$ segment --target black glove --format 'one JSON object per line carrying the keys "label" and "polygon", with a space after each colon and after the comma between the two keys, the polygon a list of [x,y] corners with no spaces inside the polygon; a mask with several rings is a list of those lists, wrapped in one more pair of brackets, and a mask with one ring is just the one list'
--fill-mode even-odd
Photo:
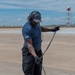
{"label": "black glove", "polygon": [[35,62],[38,66],[40,64],[41,60],[37,55],[35,58]]}
{"label": "black glove", "polygon": [[59,26],[58,26],[51,29],[54,33],[55,32],[61,29],[59,29]]}

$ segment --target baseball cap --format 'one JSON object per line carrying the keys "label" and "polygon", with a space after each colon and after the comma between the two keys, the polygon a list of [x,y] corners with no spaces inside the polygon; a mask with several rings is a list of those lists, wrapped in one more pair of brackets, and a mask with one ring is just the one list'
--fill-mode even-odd
{"label": "baseball cap", "polygon": [[39,23],[40,22],[42,21],[38,19],[33,19],[34,21]]}
{"label": "baseball cap", "polygon": [[33,20],[36,22],[41,22],[41,15],[40,14],[36,14],[35,16],[34,14]]}

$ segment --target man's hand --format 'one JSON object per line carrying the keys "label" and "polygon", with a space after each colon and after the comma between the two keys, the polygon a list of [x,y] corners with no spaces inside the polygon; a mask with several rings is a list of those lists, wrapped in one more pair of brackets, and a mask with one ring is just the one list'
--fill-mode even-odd
{"label": "man's hand", "polygon": [[40,64],[41,60],[37,55],[35,58],[35,62],[38,66]]}
{"label": "man's hand", "polygon": [[55,32],[61,29],[59,29],[59,26],[58,26],[51,29],[54,33]]}

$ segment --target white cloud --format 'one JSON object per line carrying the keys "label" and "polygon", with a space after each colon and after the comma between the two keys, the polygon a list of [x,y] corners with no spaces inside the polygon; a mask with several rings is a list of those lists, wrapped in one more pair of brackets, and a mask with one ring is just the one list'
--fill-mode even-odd
{"label": "white cloud", "polygon": [[75,16],[73,17],[74,19],[75,17]]}
{"label": "white cloud", "polygon": [[66,24],[67,21],[65,17],[52,18],[48,17],[44,17],[43,19],[42,17],[42,23],[40,24],[45,25],[54,25],[54,24],[56,25],[59,24],[57,25],[62,24]]}
{"label": "white cloud", "polygon": [[21,21],[21,18],[17,18],[18,21]]}
{"label": "white cloud", "polygon": [[[28,9],[33,10],[31,9],[37,10],[41,10],[39,11],[44,10],[46,10],[55,11],[56,13],[61,12],[66,12],[65,14],[67,13],[67,8],[69,5],[71,8],[71,13],[75,12],[75,0],[0,0],[0,9],[26,9],[24,10]],[[65,23],[66,19],[65,21],[66,17],[64,17],[66,15],[62,15],[64,16],[62,17],[55,18],[51,18],[48,16],[52,16],[48,14],[43,17],[45,18],[42,18],[42,24],[59,24],[63,23],[61,24]],[[17,16],[22,18],[14,18],[14,21],[13,19],[9,19],[11,20],[10,23],[18,24],[19,23],[17,22],[21,22],[19,24],[21,23],[23,23],[27,20],[24,18],[27,18],[28,13],[24,13],[24,15],[23,17],[21,13],[21,16]],[[74,15],[73,20],[74,22],[75,17]],[[6,20],[5,23],[7,23]],[[1,18],[0,21],[2,20]],[[15,12],[14,14],[16,14]]]}
{"label": "white cloud", "polygon": [[75,1],[73,0],[29,0],[31,1],[25,0],[10,0],[12,1],[8,0],[3,0],[1,1],[0,2],[0,8],[10,9],[8,8],[15,9],[33,9],[46,10],[51,10],[55,11],[64,12],[66,9],[68,5],[72,7],[74,12],[75,12],[74,8],[75,6]]}

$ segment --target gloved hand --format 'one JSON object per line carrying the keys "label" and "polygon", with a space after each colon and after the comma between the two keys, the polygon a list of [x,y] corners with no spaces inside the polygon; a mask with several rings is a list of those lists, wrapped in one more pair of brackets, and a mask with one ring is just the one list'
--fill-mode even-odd
{"label": "gloved hand", "polygon": [[35,58],[35,62],[38,66],[40,64],[41,60],[37,55]]}
{"label": "gloved hand", "polygon": [[59,26],[58,26],[51,29],[53,30],[51,31],[55,32],[61,29],[59,29]]}

